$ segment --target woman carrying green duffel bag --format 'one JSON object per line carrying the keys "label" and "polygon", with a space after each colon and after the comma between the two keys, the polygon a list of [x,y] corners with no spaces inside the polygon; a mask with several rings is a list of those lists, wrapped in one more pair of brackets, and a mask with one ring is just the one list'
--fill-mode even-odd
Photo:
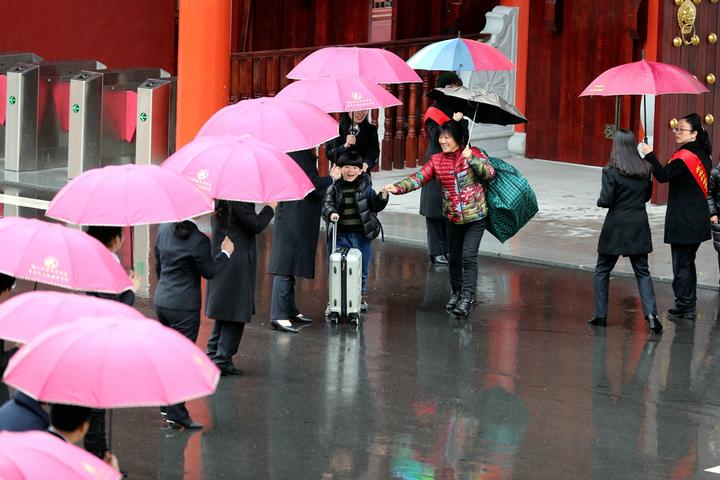
{"label": "woman carrying green duffel bag", "polygon": [[536,195],[527,181],[515,167],[498,158],[488,156],[489,163],[494,167],[495,177],[486,181],[485,193],[489,211],[489,218],[487,230],[500,241],[504,242],[516,234],[538,211],[538,207]]}

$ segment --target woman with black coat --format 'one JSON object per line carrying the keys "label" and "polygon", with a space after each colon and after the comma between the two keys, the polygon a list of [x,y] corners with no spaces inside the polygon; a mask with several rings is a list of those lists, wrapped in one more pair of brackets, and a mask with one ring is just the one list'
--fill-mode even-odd
{"label": "woman with black coat", "polygon": [[332,141],[327,143],[326,157],[332,162],[336,163],[342,154],[348,150],[352,149],[358,152],[364,161],[363,172],[369,173],[376,164],[378,160],[380,151],[377,127],[369,122],[368,110],[361,110],[359,111],[342,113],[339,128],[339,137]]}
{"label": "woman with black coat", "polygon": [[720,224],[719,220],[720,210],[720,163],[711,170],[708,183],[708,205],[709,209],[712,234],[714,247],[718,254],[718,265],[720,270]]}
{"label": "woman with black coat", "polygon": [[[209,238],[199,230],[197,224],[192,219],[181,222],[159,225],[154,247],[155,269],[158,280],[153,301],[158,319],[164,325],[174,329],[185,336],[193,342],[197,340],[200,325],[201,295],[201,277],[208,279],[215,277],[228,263],[229,257],[233,254],[234,246],[232,240],[226,237],[221,244],[222,251],[213,256],[211,254],[211,244]],[[168,406],[166,419],[173,427],[191,429],[203,428],[191,419],[184,403]]]}
{"label": "woman with black coat", "polygon": [[220,369],[223,376],[237,376],[243,373],[233,365],[232,357],[237,353],[246,323],[250,322],[255,311],[255,291],[257,260],[256,235],[262,232],[273,218],[275,204],[267,205],[257,214],[253,203],[221,201],[216,202],[216,213],[212,219],[212,252],[214,256],[220,253],[223,239],[229,236],[235,247],[235,252],[230,258],[228,266],[207,282],[206,315],[214,321],[214,326],[207,345],[207,354]]}
{"label": "woman with black coat", "polygon": [[696,113],[692,113],[678,120],[677,126],[674,130],[676,142],[680,147],[665,166],[661,165],[649,146],[645,144],[642,145],[646,160],[652,164],[655,177],[661,183],[669,182],[669,192],[665,223],[665,242],[671,245],[673,276],[673,289],[675,296],[675,306],[668,311],[669,316],[690,319],[695,318],[697,277],[695,262],[696,254],[700,244],[710,238],[710,214],[707,201],[707,180],[711,167],[711,147],[709,136],[702,126],[701,117]]}
{"label": "woman with black coat", "polygon": [[610,162],[602,171],[602,187],[597,203],[598,207],[609,209],[602,228],[598,245],[598,257],[595,273],[594,289],[595,293],[595,313],[589,324],[597,326],[605,326],[607,318],[609,277],[620,255],[629,257],[637,282],[643,310],[643,314],[651,330],[657,334],[663,330],[658,318],[653,285],[648,266],[648,254],[652,252],[652,238],[645,203],[650,200],[652,189],[652,181],[650,177],[651,166],[642,159],[637,151],[634,134],[630,130],[620,129],[615,132]]}
{"label": "woman with black coat", "polygon": [[271,328],[282,332],[297,333],[298,329],[293,326],[292,322],[310,323],[311,319],[301,314],[295,302],[295,276],[314,279],[315,267],[315,258],[320,227],[320,218],[323,196],[327,189],[340,175],[339,168],[333,167],[329,176],[320,176],[317,169],[317,157],[309,150],[288,153],[305,173],[316,188],[302,200],[281,202],[276,209],[268,273],[274,275],[271,300]]}

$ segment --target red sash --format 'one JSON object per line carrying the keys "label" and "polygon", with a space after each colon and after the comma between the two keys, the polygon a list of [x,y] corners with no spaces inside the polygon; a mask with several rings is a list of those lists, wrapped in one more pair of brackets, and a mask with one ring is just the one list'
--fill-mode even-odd
{"label": "red sash", "polygon": [[681,149],[674,154],[673,160],[677,158],[682,160],[685,164],[690,172],[706,198],[708,193],[708,179],[706,170],[699,157],[690,151],[685,149]]}
{"label": "red sash", "polygon": [[435,107],[429,107],[426,112],[423,118],[423,124],[429,119],[431,119],[439,125],[441,125],[450,120],[450,118],[443,112],[439,109]]}

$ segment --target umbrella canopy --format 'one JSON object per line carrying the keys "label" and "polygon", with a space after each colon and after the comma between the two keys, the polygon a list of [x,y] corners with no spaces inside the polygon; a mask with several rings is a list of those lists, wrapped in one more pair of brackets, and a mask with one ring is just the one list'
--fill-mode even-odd
{"label": "umbrella canopy", "polygon": [[297,99],[301,100],[305,99],[327,113],[342,112],[350,112],[360,110],[375,109],[399,105],[403,103],[384,88],[369,80],[355,76],[347,76],[343,77],[325,77],[314,79],[302,80],[291,83],[277,94],[277,98]]}
{"label": "umbrella canopy", "polygon": [[251,140],[243,140],[229,136],[203,136],[195,139],[184,146],[163,163],[162,167],[178,172],[192,181],[214,199],[262,203],[303,199],[314,187],[308,177],[292,158],[275,147],[267,143]]}
{"label": "umbrella canopy", "polygon": [[102,460],[88,452],[47,432],[39,431],[17,432],[6,432],[0,432],[0,477],[4,480],[116,480],[122,478],[122,474],[112,468]]}
{"label": "umbrella canopy", "polygon": [[452,71],[478,71],[511,70],[515,68],[512,62],[499,51],[488,44],[458,37],[458,38],[436,42],[426,46],[413,55],[406,63],[414,69]]}
{"label": "umbrella canopy", "polygon": [[201,129],[197,136],[214,135],[231,135],[246,139],[252,139],[272,144],[284,152],[291,152],[312,148],[338,136],[338,125],[337,121],[314,105],[305,101],[263,97],[256,99],[245,100],[223,108],[214,114]]}
{"label": "umbrella canopy", "polygon": [[192,183],[176,173],[155,165],[145,165],[127,164],[89,170],[72,180],[56,194],[48,207],[46,216],[75,224],[89,225],[128,226],[181,221],[213,211],[213,203],[211,199],[194,187]]}
{"label": "umbrella canopy", "polygon": [[19,343],[27,343],[44,331],[56,326],[73,322],[80,318],[91,316],[110,316],[114,315],[145,320],[144,316],[137,310],[120,302],[82,295],[51,291],[34,291],[15,296],[0,304],[0,338]]}
{"label": "umbrella canopy", "polygon": [[52,328],[34,338],[13,356],[5,373],[4,381],[39,401],[85,406],[95,408],[109,408],[169,405],[209,395],[215,391],[220,374],[219,369],[196,345],[181,334],[151,319],[141,320],[125,317],[114,316],[110,317],[87,317],[68,324]]}
{"label": "umbrella canopy", "polygon": [[301,80],[320,78],[326,76],[359,76],[376,83],[389,84],[422,82],[422,79],[400,57],[389,51],[379,48],[345,47],[327,47],[315,51],[300,62],[287,74],[287,78]]}
{"label": "umbrella canopy", "polygon": [[649,61],[643,60],[614,67],[602,73],[585,88],[580,96],[644,95],[681,94],[696,94],[708,92],[707,88],[690,73],[676,66],[657,62]]}
{"label": "umbrella canopy", "polygon": [[131,288],[132,284],[127,274],[117,260],[103,244],[81,231],[39,220],[16,217],[5,217],[0,219],[0,272],[22,279],[74,290],[110,293],[120,293]]}
{"label": "umbrella canopy", "polygon": [[472,90],[465,87],[453,87],[451,88],[435,88],[426,95],[430,98],[441,101],[455,112],[461,112],[467,117],[478,123],[505,125],[527,123],[527,119],[515,106],[510,104],[496,94],[487,94],[480,90]]}

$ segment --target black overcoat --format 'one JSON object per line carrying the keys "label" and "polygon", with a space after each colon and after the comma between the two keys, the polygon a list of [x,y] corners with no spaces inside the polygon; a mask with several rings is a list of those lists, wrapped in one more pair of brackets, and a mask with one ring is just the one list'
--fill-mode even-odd
{"label": "black overcoat", "polygon": [[[664,242],[668,244],[698,244],[710,239],[709,209],[706,197],[683,161],[674,157],[664,167],[660,164],[656,156],[651,152],[644,158],[653,165],[653,172],[657,180],[662,183],[669,182],[669,190],[665,224]],[[696,154],[700,159],[708,175],[712,167],[711,160],[696,140],[680,147]]]}
{"label": "black overcoat", "polygon": [[597,202],[597,206],[609,209],[602,227],[598,245],[598,253],[610,255],[622,255],[626,256],[652,253],[652,243],[651,232],[645,205],[652,195],[652,182],[650,178],[635,178],[622,175],[615,167],[604,167],[602,173],[602,183],[601,192]]}
{"label": "black overcoat", "polygon": [[[427,184],[421,189],[419,213],[425,217],[438,220],[442,220],[446,218],[443,208],[443,193],[439,181],[435,178]],[[439,142],[439,133],[440,125],[429,117],[424,124],[428,135],[428,145],[425,152],[425,162],[429,161],[431,156],[442,151]],[[449,111],[437,102],[433,106],[440,109],[451,118],[453,113]],[[464,134],[467,138],[468,132],[468,120],[462,120]]]}
{"label": "black overcoat", "polygon": [[708,182],[708,201],[709,213],[711,216],[720,214],[720,163],[711,170]]}
{"label": "black overcoat", "polygon": [[328,176],[321,177],[318,173],[316,156],[309,150],[305,150],[289,154],[303,170],[315,187],[303,200],[286,202],[281,202],[278,206],[275,215],[271,253],[269,264],[269,273],[278,275],[297,276],[310,279],[314,278],[315,268],[315,257],[320,226],[320,217],[323,197],[328,186],[332,184],[332,177]]}
{"label": "black overcoat", "polygon": [[212,279],[207,282],[206,315],[215,320],[248,323],[255,312],[255,292],[257,261],[256,235],[265,229],[273,217],[274,213],[271,207],[265,206],[257,215],[254,204],[243,202],[228,202],[228,207],[222,216],[212,215],[212,255],[220,254],[222,242],[227,235],[234,242],[234,250],[227,266]]}

